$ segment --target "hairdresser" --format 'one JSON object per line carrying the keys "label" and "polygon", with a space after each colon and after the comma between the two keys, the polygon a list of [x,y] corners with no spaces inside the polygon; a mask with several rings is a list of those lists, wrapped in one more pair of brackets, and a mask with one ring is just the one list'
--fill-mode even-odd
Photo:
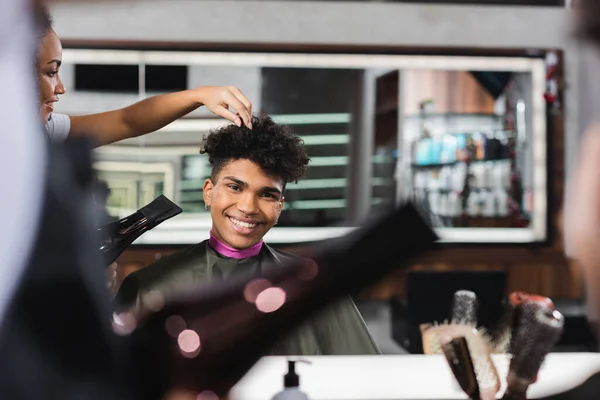
{"label": "hairdresser", "polygon": [[[251,129],[252,104],[250,100],[236,87],[204,86],[184,91],[151,97],[124,108],[103,113],[77,116],[68,116],[54,112],[57,103],[66,90],[60,76],[60,69],[62,62],[62,43],[53,28],[51,14],[45,9],[41,16],[41,42],[38,48],[36,66],[37,74],[40,116],[52,141],[64,141],[68,136],[90,135],[98,145],[104,145],[153,132],[184,116],[202,106],[219,116],[231,121],[238,126],[244,125]],[[230,108],[236,109],[237,113],[232,112]]]}

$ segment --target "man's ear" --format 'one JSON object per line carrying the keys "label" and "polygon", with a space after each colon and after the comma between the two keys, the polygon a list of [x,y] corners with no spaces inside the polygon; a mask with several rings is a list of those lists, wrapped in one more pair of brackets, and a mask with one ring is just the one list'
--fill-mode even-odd
{"label": "man's ear", "polygon": [[277,217],[278,219],[282,211],[284,205],[285,199],[285,198],[286,197],[282,196],[278,204]]}
{"label": "man's ear", "polygon": [[213,183],[211,178],[209,178],[205,180],[203,187],[203,196],[204,202],[207,207],[210,207],[212,204],[212,195],[214,187],[214,183]]}

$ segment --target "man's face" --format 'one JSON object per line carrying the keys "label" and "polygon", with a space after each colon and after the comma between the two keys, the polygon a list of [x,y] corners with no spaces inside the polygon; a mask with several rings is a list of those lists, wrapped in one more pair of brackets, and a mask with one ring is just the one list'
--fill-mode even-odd
{"label": "man's face", "polygon": [[235,249],[245,249],[257,244],[263,237],[276,223],[280,215],[283,205],[283,191],[284,183],[282,179],[266,175],[256,163],[246,159],[232,160],[222,168],[214,182],[210,179],[206,180],[204,186],[204,202],[211,207],[211,216],[213,224],[212,231],[217,238]]}

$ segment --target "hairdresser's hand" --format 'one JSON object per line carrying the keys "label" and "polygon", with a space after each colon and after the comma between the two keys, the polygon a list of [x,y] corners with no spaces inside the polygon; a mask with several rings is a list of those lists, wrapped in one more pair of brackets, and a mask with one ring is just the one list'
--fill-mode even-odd
{"label": "hairdresser's hand", "polygon": [[[241,127],[243,122],[250,130],[252,127],[251,123],[252,113],[252,103],[239,89],[233,86],[203,86],[195,89],[199,100],[206,108],[216,115],[231,121]],[[231,111],[230,108],[236,109],[237,114]]]}

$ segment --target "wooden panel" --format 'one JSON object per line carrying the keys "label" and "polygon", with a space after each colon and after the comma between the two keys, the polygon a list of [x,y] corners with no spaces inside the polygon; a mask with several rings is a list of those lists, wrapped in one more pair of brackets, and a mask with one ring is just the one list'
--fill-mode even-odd
{"label": "wooden panel", "polygon": [[403,112],[407,115],[420,113],[419,104],[425,100],[434,100],[436,113],[494,113],[494,99],[477,81],[469,72],[461,71],[404,70],[403,75],[404,89],[403,102]]}
{"label": "wooden panel", "polygon": [[[488,264],[460,265],[448,263],[446,264],[416,265],[410,270],[451,271],[459,270],[466,271],[505,271],[507,275],[507,292],[519,290],[531,293],[538,293],[556,299],[581,299],[583,294],[580,275],[567,264],[524,264],[516,263],[503,265],[494,263]],[[379,284],[363,292],[360,297],[366,299],[386,300],[392,297],[405,297],[406,273],[397,273],[390,276]]]}

